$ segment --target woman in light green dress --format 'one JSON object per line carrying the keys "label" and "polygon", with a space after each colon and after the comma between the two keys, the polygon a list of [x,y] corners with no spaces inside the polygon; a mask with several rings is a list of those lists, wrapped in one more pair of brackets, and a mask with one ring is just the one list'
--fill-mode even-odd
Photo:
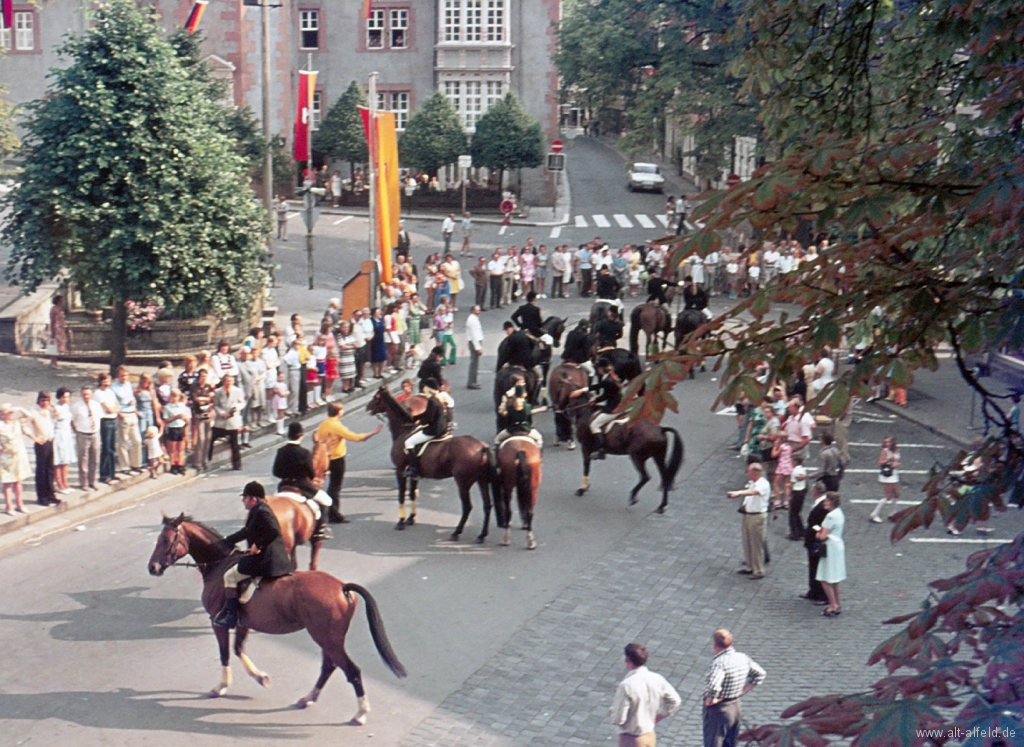
{"label": "woman in light green dress", "polygon": [[845,548],[843,537],[845,522],[845,515],[840,507],[841,501],[840,496],[834,492],[828,492],[825,499],[825,506],[828,512],[817,532],[817,539],[824,542],[827,547],[827,554],[820,559],[815,578],[822,583],[829,604],[823,612],[823,616],[830,617],[838,616],[841,611],[839,585],[846,577]]}
{"label": "woman in light green dress", "polygon": [[[23,436],[29,435],[28,424],[32,417],[25,409],[5,403],[0,408],[0,477],[8,516],[13,514],[15,509],[25,514],[20,483],[29,477],[31,473]],[[12,507],[12,495],[15,501]]]}

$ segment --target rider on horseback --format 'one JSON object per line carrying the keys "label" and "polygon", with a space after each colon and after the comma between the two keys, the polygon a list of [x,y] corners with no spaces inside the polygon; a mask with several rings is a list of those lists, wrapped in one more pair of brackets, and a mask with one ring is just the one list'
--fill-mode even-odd
{"label": "rider on horseback", "polygon": [[444,406],[437,396],[439,387],[437,380],[431,378],[424,381],[421,387],[421,394],[427,397],[427,404],[425,410],[420,414],[413,417],[418,427],[406,438],[404,445],[407,461],[407,476],[414,479],[419,477],[420,467],[418,452],[418,447],[433,439],[444,435],[447,431],[447,419]]}
{"label": "rider on horseback", "polygon": [[242,495],[243,504],[249,512],[244,528],[226,537],[227,542],[233,545],[243,539],[247,540],[250,550],[224,574],[225,602],[221,610],[212,620],[215,625],[234,629],[238,622],[239,604],[247,602],[255,591],[255,585],[250,585],[244,600],[239,600],[238,583],[253,577],[273,578],[289,575],[293,572],[293,565],[287,554],[279,523],[272,510],[265,500],[265,490],[259,482],[253,481],[245,485]]}
{"label": "rider on horseback", "polygon": [[529,437],[536,442],[539,447],[543,447],[543,440],[541,435],[533,426],[532,415],[544,412],[549,408],[545,406],[534,409],[527,400],[526,386],[521,377],[517,381],[512,395],[504,400],[499,411],[505,418],[506,427],[495,436],[495,446],[499,447],[507,439],[513,436],[524,435]]}
{"label": "rider on horseback", "polygon": [[666,280],[659,275],[652,274],[648,281],[647,288],[648,296],[647,303],[654,303],[659,304],[667,310],[670,306],[669,302],[666,296],[666,289],[673,284]]}
{"label": "rider on horseback", "polygon": [[520,329],[527,332],[536,339],[540,339],[545,333],[542,324],[542,316],[541,311],[535,303],[537,296],[536,292],[532,291],[527,296],[527,302],[519,307],[511,316],[511,320],[517,324]]}
{"label": "rider on horseback", "polygon": [[326,540],[333,537],[326,525],[328,518],[328,508],[334,502],[328,494],[314,485],[312,481],[316,476],[310,451],[300,446],[305,432],[300,422],[292,422],[288,428],[288,442],[277,451],[272,471],[273,476],[279,478],[279,491],[290,488],[301,494],[308,502],[316,502],[317,507],[310,506],[317,517],[316,527],[312,539]]}
{"label": "rider on horseback", "polygon": [[593,332],[597,336],[598,346],[601,349],[609,347],[613,348],[617,346],[617,342],[622,336],[624,327],[614,307],[609,307],[606,318],[598,321],[594,326]]}
{"label": "rider on horseback", "polygon": [[620,297],[621,288],[621,284],[609,271],[608,266],[602,266],[599,271],[596,282],[596,294],[598,300],[604,300],[609,302],[617,307],[620,318],[623,312],[623,304]]}
{"label": "rider on horseback", "polygon": [[502,368],[506,363],[510,366],[518,366],[528,370],[533,367],[533,344],[529,336],[523,331],[516,331],[512,322],[505,322],[503,326],[506,336],[499,346],[496,370]]}
{"label": "rider on horseback", "polygon": [[588,387],[575,390],[572,396],[594,393],[593,404],[601,406],[601,411],[593,416],[590,423],[590,432],[595,435],[598,448],[594,458],[599,460],[606,459],[604,427],[617,418],[615,411],[621,402],[621,385],[608,358],[600,358],[597,363],[599,380]]}
{"label": "rider on horseback", "polygon": [[701,287],[695,285],[692,276],[688,275],[684,278],[683,296],[684,300],[684,309],[701,312],[703,315],[707,316],[704,310],[708,308],[708,297],[706,291]]}

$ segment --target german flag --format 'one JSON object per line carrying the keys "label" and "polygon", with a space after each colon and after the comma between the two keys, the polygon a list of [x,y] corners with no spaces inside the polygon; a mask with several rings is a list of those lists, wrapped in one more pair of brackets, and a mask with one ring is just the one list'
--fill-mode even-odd
{"label": "german flag", "polygon": [[208,0],[196,0],[187,19],[185,27],[188,33],[195,33],[198,27],[204,12],[208,4]]}

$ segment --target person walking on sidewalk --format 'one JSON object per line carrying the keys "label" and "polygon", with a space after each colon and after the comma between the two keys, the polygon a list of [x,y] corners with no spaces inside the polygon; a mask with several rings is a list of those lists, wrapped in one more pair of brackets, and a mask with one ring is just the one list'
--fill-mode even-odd
{"label": "person walking on sidewalk", "polygon": [[870,521],[874,523],[882,523],[881,513],[886,503],[891,503],[892,507],[895,507],[900,496],[900,479],[899,474],[900,456],[895,437],[889,435],[883,439],[879,460],[879,473],[878,482],[883,486],[883,497],[871,512]]}
{"label": "person walking on sidewalk", "polygon": [[467,384],[467,389],[480,389],[477,379],[478,375],[479,361],[483,351],[482,347],[484,338],[479,316],[482,308],[478,305],[474,305],[466,322],[466,334],[470,360]]}
{"label": "person walking on sidewalk", "polygon": [[344,480],[347,448],[346,441],[361,442],[370,439],[382,430],[383,424],[378,424],[372,431],[365,433],[355,433],[342,423],[344,408],[342,402],[331,402],[328,406],[327,419],[320,424],[314,436],[314,442],[324,443],[327,449],[329,464],[329,483],[326,491],[332,501],[328,511],[328,522],[333,523],[349,523],[340,510],[340,494]]}
{"label": "person walking on sidewalk", "polygon": [[619,730],[618,747],[656,747],[655,725],[675,712],[681,703],[681,698],[664,677],[647,669],[648,651],[641,643],[632,642],[626,645],[624,651],[627,676],[618,684],[610,711],[611,721]]}
{"label": "person walking on sidewalk", "polygon": [[767,523],[767,515],[771,493],[771,485],[765,477],[763,465],[759,462],[753,462],[746,467],[749,480],[745,489],[727,493],[731,499],[740,497],[744,499],[739,511],[743,515],[742,526],[742,534],[745,565],[738,573],[750,575],[751,579],[764,579],[765,540]]}
{"label": "person walking on sidewalk", "polygon": [[725,629],[718,629],[712,635],[712,646],[715,653],[706,681],[704,696],[703,740],[704,747],[735,747],[742,713],[741,698],[765,680],[767,672],[747,655],[735,650],[732,633]]}

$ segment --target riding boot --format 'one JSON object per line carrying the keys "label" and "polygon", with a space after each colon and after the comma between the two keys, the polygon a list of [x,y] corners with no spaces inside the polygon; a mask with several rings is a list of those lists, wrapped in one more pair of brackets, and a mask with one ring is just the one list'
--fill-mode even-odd
{"label": "riding boot", "polygon": [[326,526],[328,519],[328,512],[327,507],[321,507],[319,518],[317,519],[314,531],[310,540],[328,540],[333,539],[333,534],[330,528]]}
{"label": "riding boot", "polygon": [[410,479],[415,479],[419,478],[420,468],[419,458],[416,452],[416,449],[406,450],[407,464],[406,476]]}
{"label": "riding boot", "polygon": [[229,588],[225,590],[225,601],[220,611],[212,619],[213,624],[219,626],[233,629],[237,626],[239,602],[236,589]]}
{"label": "riding boot", "polygon": [[605,435],[603,432],[594,435],[597,445],[597,450],[594,456],[594,459],[599,460],[603,460],[606,458]]}

